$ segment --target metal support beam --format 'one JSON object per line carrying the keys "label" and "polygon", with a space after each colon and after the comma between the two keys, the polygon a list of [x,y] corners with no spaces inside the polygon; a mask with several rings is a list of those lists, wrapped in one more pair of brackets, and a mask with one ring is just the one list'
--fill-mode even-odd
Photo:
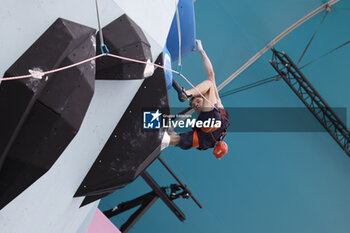
{"label": "metal support beam", "polygon": [[110,218],[129,210],[136,207],[140,205],[144,205],[149,202],[149,200],[153,199],[156,195],[154,191],[152,191],[150,192],[145,194],[141,196],[129,201],[123,202],[119,204],[115,207],[110,209],[103,212],[104,213],[106,217]]}
{"label": "metal support beam", "polygon": [[141,205],[141,207],[134,212],[129,218],[121,227],[120,229],[122,233],[127,233],[136,223],[149,209],[157,200],[159,196],[155,195],[145,203]]}
{"label": "metal support beam", "polygon": [[159,155],[158,158],[158,159],[169,172],[177,181],[184,190],[185,191],[186,191],[197,205],[201,208],[202,208],[202,206],[199,202],[193,195],[187,187],[176,175],[171,169]]}
{"label": "metal support beam", "polygon": [[145,171],[141,174],[142,177],[146,182],[153,190],[157,195],[169,208],[178,218],[180,221],[184,221],[186,219],[184,213],[179,209],[175,203],[173,203],[162,189],[150,175]]}
{"label": "metal support beam", "polygon": [[[160,159],[163,164],[168,170],[175,178],[180,184],[172,184],[168,187],[160,187],[150,175],[145,171],[141,175],[146,182],[152,189],[152,191],[129,201],[123,202],[119,204],[115,207],[110,209],[103,212],[106,216],[106,217],[110,218],[129,210],[134,208],[140,206],[128,219],[120,228],[123,233],[127,233],[137,222],[149,209],[155,202],[160,197],[163,201],[169,208],[179,219],[181,221],[185,221],[185,216],[179,208],[175,205],[176,204],[172,201],[178,198],[182,198],[186,199],[191,196],[196,203],[202,208],[200,204],[193,196],[186,187],[179,179],[165,162]],[[169,187],[170,191],[169,196],[166,191]]]}
{"label": "metal support beam", "polygon": [[301,72],[298,68],[288,56],[285,52],[279,52],[272,48],[273,56],[271,61],[270,59],[270,63],[273,67],[288,85],[318,120],[334,139],[350,158],[350,131],[339,118],[315,89]]}
{"label": "metal support beam", "polygon": [[[120,229],[123,233],[127,233],[137,222],[149,209],[155,202],[159,197],[154,190],[150,192],[129,201],[123,202],[112,208],[103,212],[107,218],[111,218],[115,216],[125,212],[138,206],[140,206],[128,219],[121,227]],[[178,198],[182,198],[186,199],[189,198],[189,194],[184,190],[183,190],[181,186],[177,184],[170,184],[170,187],[164,187],[160,187],[161,191],[167,196],[170,201],[172,201]],[[170,193],[168,196],[166,190],[169,188],[170,189]]]}

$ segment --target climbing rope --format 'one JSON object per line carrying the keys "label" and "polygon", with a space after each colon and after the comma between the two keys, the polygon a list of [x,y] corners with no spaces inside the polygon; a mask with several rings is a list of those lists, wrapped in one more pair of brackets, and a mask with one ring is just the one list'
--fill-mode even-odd
{"label": "climbing rope", "polygon": [[[100,19],[97,0],[95,0],[96,4],[96,9],[99,29],[100,33],[101,49],[101,54],[74,64],[63,67],[56,69],[44,72],[38,71],[32,71],[27,75],[1,78],[0,81],[6,81],[18,79],[29,78],[41,78],[46,75],[68,69],[85,63],[90,61],[95,60],[104,55],[121,59],[153,66],[167,70],[179,75],[193,88],[209,103],[216,109],[215,105],[206,98],[185,76],[181,74],[181,72],[166,68],[157,64],[141,61],[112,54],[110,54],[106,45],[104,44],[103,35],[100,23]],[[340,0],[331,0],[324,4],[303,18],[283,32],[273,40],[246,63],[238,70],[222,83],[218,88],[219,91],[236,77],[242,72],[263,54],[276,43],[289,33],[291,31],[321,11],[327,9],[327,13],[328,11],[329,7]],[[344,46],[350,42],[349,41],[332,50],[326,54],[308,63],[300,68],[301,69],[314,62],[322,57],[327,55]],[[254,87],[255,87],[253,83],[246,87],[242,87],[238,90],[230,90],[234,93]],[[261,80],[261,84],[255,84],[256,86],[262,85],[269,82],[274,80]],[[179,43],[180,41],[181,35],[179,32]],[[177,18],[179,18],[178,13],[177,14]],[[326,13],[324,18],[328,14]],[[179,22],[178,25],[179,28]]]}
{"label": "climbing rope", "polygon": [[0,81],[5,81],[21,79],[30,78],[36,78],[41,79],[43,76],[61,71],[66,70],[97,59],[103,56],[107,56],[119,59],[148,65],[152,65],[161,69],[170,71],[176,74],[177,74],[185,80],[192,88],[198,92],[200,96],[215,108],[217,107],[210,101],[192,84],[184,75],[179,72],[165,67],[158,64],[153,63],[146,61],[142,61],[117,55],[108,53],[103,53],[101,54],[82,61],[66,66],[60,68],[47,71],[43,72],[39,71],[31,71],[30,74],[26,75],[17,76],[1,78]]}
{"label": "climbing rope", "polygon": [[104,54],[101,54],[90,58],[73,64],[59,68],[43,72],[38,71],[34,71],[30,72],[32,74],[18,76],[8,77],[1,78],[0,81],[6,81],[22,79],[29,78],[36,78],[40,79],[44,76],[50,74],[65,70],[75,67],[88,62],[95,60],[100,57],[104,56]]}
{"label": "climbing rope", "polygon": [[178,7],[178,3],[177,5],[175,0],[176,8],[176,17],[177,21],[178,35],[178,45],[179,49],[178,60],[178,70],[181,74],[182,71],[181,58],[181,49],[182,45],[181,36],[181,28],[179,14]]}
{"label": "climbing rope", "polygon": [[160,68],[164,70],[167,70],[179,75],[181,77],[195,90],[197,91],[200,96],[216,109],[218,108],[202,94],[187,78],[182,74],[178,71],[173,70],[157,64],[143,61],[138,60],[124,57],[118,55],[112,54],[107,54],[107,56],[108,56],[121,59],[124,60],[130,61],[138,63],[140,63],[148,65],[152,65],[156,67]]}
{"label": "climbing rope", "polygon": [[96,8],[97,17],[99,32],[100,41],[100,45],[101,53],[104,54],[105,52],[106,56],[109,52],[108,48],[107,47],[104,42],[103,32],[101,27],[100,18],[99,10],[98,5],[98,0],[95,0]]}
{"label": "climbing rope", "polygon": [[[113,54],[109,54],[109,50],[104,42],[103,32],[101,27],[101,23],[99,10],[98,5],[98,0],[95,0],[96,8],[97,19],[99,31],[100,43],[101,54],[85,60],[66,66],[60,68],[47,71],[44,72],[36,70],[29,70],[30,74],[26,75],[17,76],[11,77],[0,78],[0,81],[5,81],[21,79],[28,78],[33,78],[42,79],[43,76],[53,73],[61,71],[75,67],[80,65],[97,59],[103,56],[107,56],[119,59],[148,65],[152,65],[161,69],[170,71],[177,74],[185,80],[193,89],[197,91],[200,96],[216,109],[218,108],[210,101],[182,74],[181,55],[181,32],[180,21],[179,17],[178,6],[176,5],[176,13],[178,30],[179,44],[179,55],[178,70],[176,71],[154,63],[142,61]],[[176,0],[175,3],[176,4]]]}

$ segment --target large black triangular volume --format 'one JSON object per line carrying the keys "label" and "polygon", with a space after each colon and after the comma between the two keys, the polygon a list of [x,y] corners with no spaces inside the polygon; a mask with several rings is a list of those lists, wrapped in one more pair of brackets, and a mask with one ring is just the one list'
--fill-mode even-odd
{"label": "large black triangular volume", "polygon": [[[167,90],[164,75],[163,69],[157,69],[151,78],[145,79],[143,83],[130,104],[110,137],[93,165],[81,184],[75,195],[76,196],[94,196],[112,192],[127,185],[138,177],[157,157],[160,153],[160,146],[164,131],[163,129],[143,130],[143,112],[145,108],[154,110],[158,109],[164,114],[170,114]],[[158,65],[162,63],[162,55],[157,60]]]}
{"label": "large black triangular volume", "polygon": [[[0,188],[0,209],[38,179],[42,175],[47,172],[77,133],[82,122],[94,93],[95,63],[89,62],[74,68],[45,76],[41,79],[33,78],[2,82],[0,86]],[[90,28],[64,19],[58,18],[44,33],[5,73],[5,77],[27,74],[29,69],[39,69],[45,71],[72,64],[94,56],[96,52],[95,35],[95,29]]]}
{"label": "large black triangular volume", "polygon": [[[152,57],[150,45],[141,28],[131,19],[125,14],[124,14],[106,26],[102,29],[104,42],[108,47],[110,53],[129,58],[145,61],[149,60],[152,61]],[[140,79],[144,78],[144,71],[146,65],[105,56],[97,61],[96,79],[121,80],[136,79]],[[100,40],[97,36],[97,45],[100,46]],[[98,49],[96,54],[101,54],[100,48]]]}

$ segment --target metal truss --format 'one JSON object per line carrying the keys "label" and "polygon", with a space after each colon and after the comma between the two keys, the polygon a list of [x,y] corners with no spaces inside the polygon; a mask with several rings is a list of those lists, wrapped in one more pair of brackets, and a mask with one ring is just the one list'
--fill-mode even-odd
{"label": "metal truss", "polygon": [[273,55],[270,63],[273,67],[288,85],[306,106],[346,153],[350,158],[350,134],[349,130],[334,112],[320,95],[301,72],[298,68],[288,56],[285,52],[280,52],[272,48]]}

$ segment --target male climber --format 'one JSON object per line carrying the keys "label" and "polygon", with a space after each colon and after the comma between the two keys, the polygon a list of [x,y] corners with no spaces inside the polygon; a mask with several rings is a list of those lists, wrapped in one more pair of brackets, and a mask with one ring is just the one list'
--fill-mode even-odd
{"label": "male climber", "polygon": [[192,131],[179,134],[176,133],[169,135],[166,132],[162,142],[162,148],[169,146],[167,145],[177,146],[184,150],[192,148],[196,148],[200,150],[204,150],[215,147],[213,152],[216,157],[220,158],[227,153],[227,145],[222,141],[230,124],[229,116],[227,112],[224,108],[221,101],[217,90],[213,68],[211,63],[206,53],[203,48],[201,41],[197,39],[197,48],[196,52],[200,53],[203,61],[207,76],[207,79],[192,89],[186,90],[182,87],[173,79],[173,87],[178,93],[179,99],[182,103],[190,97],[190,105],[198,115],[197,121],[198,120],[206,121],[204,120],[215,118],[213,119],[221,121],[221,128],[200,128],[194,127]]}

